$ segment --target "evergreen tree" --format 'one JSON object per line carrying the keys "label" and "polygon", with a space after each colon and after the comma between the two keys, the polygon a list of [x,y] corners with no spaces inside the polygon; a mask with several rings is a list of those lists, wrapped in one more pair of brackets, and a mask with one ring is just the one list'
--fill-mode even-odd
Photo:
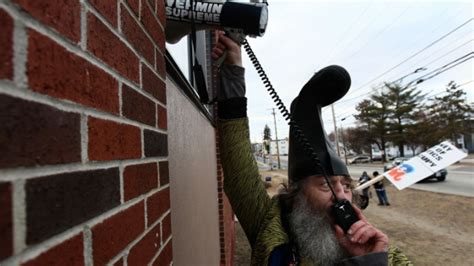
{"label": "evergreen tree", "polygon": [[263,131],[263,140],[265,147],[266,151],[270,152],[270,147],[271,135],[271,131],[267,124],[266,124]]}
{"label": "evergreen tree", "polygon": [[422,150],[426,150],[437,143],[437,138],[435,135],[439,132],[432,129],[434,128],[431,121],[429,120],[427,115],[425,111],[420,110],[420,111],[414,113],[414,120],[417,122],[408,126],[405,133],[406,137],[406,143],[408,147],[412,150],[412,156],[416,156],[415,152],[418,147],[422,147]]}
{"label": "evergreen tree", "polygon": [[364,100],[357,105],[355,109],[359,112],[355,116],[358,120],[363,128],[366,130],[367,134],[366,138],[377,145],[380,150],[384,151],[382,160],[386,162],[385,155],[385,149],[387,141],[388,125],[388,121],[390,113],[389,106],[389,101],[387,95],[383,90],[379,91],[379,92],[375,90],[373,94],[370,96],[370,100]]}
{"label": "evergreen tree", "polygon": [[466,100],[466,92],[459,88],[453,80],[446,86],[446,95],[433,98],[427,108],[430,125],[432,127],[428,134],[435,134],[431,138],[434,143],[430,143],[430,146],[435,145],[444,140],[449,139],[455,144],[460,135],[466,133],[467,129],[465,121],[472,117],[474,111],[472,107],[469,106]]}
{"label": "evergreen tree", "polygon": [[267,126],[269,125],[265,125],[263,133],[263,139],[266,140],[271,140],[271,131],[269,127]]}
{"label": "evergreen tree", "polygon": [[408,141],[407,129],[415,123],[415,115],[417,111],[421,106],[421,101],[425,98],[416,87],[407,86],[403,87],[398,84],[385,83],[385,88],[387,88],[386,96],[388,101],[389,118],[388,125],[389,130],[388,134],[388,138],[394,145],[398,146],[400,156],[404,157],[404,146]]}

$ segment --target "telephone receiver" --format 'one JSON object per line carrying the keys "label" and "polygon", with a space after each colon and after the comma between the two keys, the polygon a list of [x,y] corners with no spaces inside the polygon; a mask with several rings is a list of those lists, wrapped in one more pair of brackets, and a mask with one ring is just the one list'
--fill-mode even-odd
{"label": "telephone receiver", "polygon": [[352,203],[347,200],[338,200],[333,204],[332,208],[332,212],[336,222],[343,230],[345,234],[353,224],[359,220],[359,219],[352,205]]}
{"label": "telephone receiver", "polygon": [[268,20],[268,11],[266,3],[221,2],[189,0],[165,0],[165,5],[166,23],[165,32],[166,42],[172,44],[176,43],[193,31],[207,30],[224,29],[255,37],[264,35]]}

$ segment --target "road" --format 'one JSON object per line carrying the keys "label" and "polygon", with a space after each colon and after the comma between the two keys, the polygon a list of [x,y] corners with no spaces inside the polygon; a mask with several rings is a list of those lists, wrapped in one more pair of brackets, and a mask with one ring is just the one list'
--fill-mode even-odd
{"label": "road", "polygon": [[[448,172],[448,175],[445,181],[439,183],[436,179],[429,180],[414,184],[410,188],[434,192],[457,195],[472,197],[474,197],[474,159],[465,159],[459,163],[452,165],[447,168]],[[373,171],[383,172],[383,164],[379,162],[377,163],[363,164],[353,165],[349,165],[349,171],[353,178],[358,178],[365,170],[370,176]],[[263,158],[258,158],[260,170],[269,170],[268,159],[265,160],[267,164],[263,164]],[[287,168],[287,156],[281,156],[280,159],[282,170]],[[277,162],[276,158],[272,161],[275,169],[276,168]]]}
{"label": "road", "polygon": [[[466,163],[460,163],[447,167],[448,173],[446,180],[442,182],[438,182],[436,179],[433,179],[414,184],[410,188],[442,193],[472,197],[474,197],[474,164]],[[349,171],[353,177],[358,177],[365,171],[370,174],[374,171],[383,172],[383,167],[381,163],[377,164],[349,165]]]}

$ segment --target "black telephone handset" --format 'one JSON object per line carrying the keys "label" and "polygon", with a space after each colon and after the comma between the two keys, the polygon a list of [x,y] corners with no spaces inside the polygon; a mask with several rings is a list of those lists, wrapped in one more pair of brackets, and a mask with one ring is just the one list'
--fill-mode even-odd
{"label": "black telephone handset", "polygon": [[353,224],[359,220],[359,219],[352,205],[349,201],[344,199],[345,200],[338,200],[332,207],[332,212],[337,224],[343,229],[344,233],[348,233],[347,232],[351,226]]}
{"label": "black telephone handset", "polygon": [[[297,141],[304,149],[307,155],[311,157],[317,166],[320,166],[324,174],[325,172],[323,167],[321,167],[320,161],[316,153],[298,125],[286,108],[273,87],[266,74],[252,50],[246,39],[241,42],[243,44],[244,48],[262,80],[268,92],[274,101],[281,113],[283,117],[287,120],[289,125],[293,127]],[[347,200],[338,200],[329,181],[327,174],[323,175],[329,185],[335,199],[335,203],[332,207],[332,212],[336,222],[343,230],[346,234],[352,224],[359,220],[359,219],[351,203]]]}

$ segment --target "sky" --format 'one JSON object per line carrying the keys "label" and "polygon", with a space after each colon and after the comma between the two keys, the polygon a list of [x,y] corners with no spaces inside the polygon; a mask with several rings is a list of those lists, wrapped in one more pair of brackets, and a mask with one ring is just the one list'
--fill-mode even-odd
{"label": "sky", "polygon": [[[320,69],[333,64],[342,66],[350,73],[352,82],[349,92],[333,105],[337,128],[355,127],[355,107],[361,100],[368,99],[373,89],[384,83],[399,80],[400,84],[405,85],[411,81],[466,55],[474,51],[474,35],[473,4],[469,1],[383,1],[379,0],[363,1],[335,0],[327,1],[269,0],[268,5],[269,18],[265,34],[261,37],[247,39],[278,94],[288,109],[292,101],[312,75]],[[246,70],[246,79],[251,142],[262,142],[263,130],[266,124],[271,128],[272,138],[276,137],[272,109],[276,107],[247,56],[243,50],[244,66]],[[467,94],[466,98],[468,102],[474,102],[474,92],[473,71],[474,59],[470,59],[416,86],[429,97],[442,96],[447,84],[454,80]],[[288,137],[289,129],[283,117],[275,108],[278,139]],[[325,107],[322,112],[324,125],[328,134],[334,130],[333,116],[331,107]],[[166,45],[169,50],[175,49],[178,45]],[[419,68],[426,69],[414,73]]]}

